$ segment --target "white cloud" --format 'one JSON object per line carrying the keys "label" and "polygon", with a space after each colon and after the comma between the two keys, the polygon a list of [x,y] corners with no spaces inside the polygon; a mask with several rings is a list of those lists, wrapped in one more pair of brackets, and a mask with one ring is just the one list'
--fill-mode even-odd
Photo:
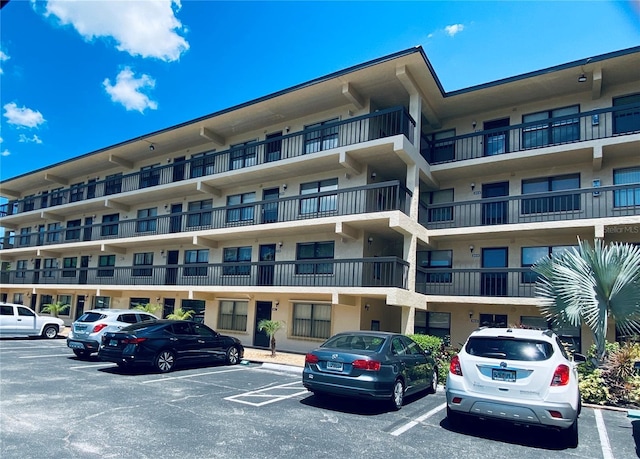
{"label": "white cloud", "polygon": [[20,134],[18,140],[18,142],[23,143],[31,143],[42,144],[43,142],[38,136],[34,134],[33,137],[28,137],[24,134]]}
{"label": "white cloud", "polygon": [[128,110],[137,110],[142,113],[148,108],[153,110],[157,109],[157,102],[153,101],[145,94],[141,91],[148,89],[153,89],[155,86],[155,81],[149,76],[144,74],[139,78],[135,78],[135,75],[128,66],[116,76],[116,83],[112,85],[110,79],[106,78],[102,83],[107,93],[111,96],[111,100],[121,104]]}
{"label": "white cloud", "polygon": [[189,49],[189,44],[178,32],[186,30],[175,15],[181,7],[180,0],[154,0],[134,1],[126,0],[88,1],[48,0],[45,15],[57,17],[62,25],[72,25],[84,39],[88,41],[99,38],[115,39],[117,49],[135,56],[156,58],[166,61],[174,61],[179,59],[182,53]]}
{"label": "white cloud", "polygon": [[[0,64],[10,59],[10,55],[9,57],[7,54],[0,50]],[[1,67],[0,68],[0,75],[4,74],[3,73],[3,71]]]}
{"label": "white cloud", "polygon": [[7,149],[3,150],[0,154],[0,156],[1,156],[5,157],[10,155],[11,154],[9,150]]}
{"label": "white cloud", "polygon": [[8,118],[8,123],[16,125],[19,127],[35,128],[46,121],[39,111],[24,107],[20,108],[13,102],[4,105],[5,112],[4,117]]}
{"label": "white cloud", "polygon": [[445,32],[450,36],[452,37],[461,32],[465,29],[463,24],[455,24],[453,25],[449,25],[444,28]]}

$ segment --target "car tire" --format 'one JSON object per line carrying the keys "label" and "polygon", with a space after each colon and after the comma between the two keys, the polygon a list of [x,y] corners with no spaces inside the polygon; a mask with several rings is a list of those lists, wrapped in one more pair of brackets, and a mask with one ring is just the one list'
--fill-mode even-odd
{"label": "car tire", "polygon": [[175,353],[169,350],[163,350],[158,353],[155,359],[154,364],[155,368],[161,373],[166,373],[172,371],[175,365],[175,359],[176,361]]}
{"label": "car tire", "polygon": [[226,360],[227,364],[231,365],[235,365],[239,363],[240,359],[240,353],[237,347],[233,346],[232,346],[227,350],[226,355]]}
{"label": "car tire", "polygon": [[438,371],[437,367],[434,366],[433,370],[432,371],[432,376],[430,385],[427,391],[430,395],[436,393],[437,389],[438,381]]}
{"label": "car tire", "polygon": [[400,410],[403,404],[404,398],[404,393],[405,389],[404,384],[401,379],[396,379],[393,385],[391,396],[390,400],[392,409],[396,410]]}
{"label": "car tire", "polygon": [[128,363],[123,361],[122,362],[118,362],[116,363],[119,368],[124,369],[122,368],[126,368],[128,367]]}
{"label": "car tire", "polygon": [[43,329],[42,336],[43,337],[49,339],[53,339],[57,337],[58,333],[58,327],[54,325],[48,325]]}
{"label": "car tire", "polygon": [[74,349],[73,351],[77,358],[84,359],[89,357],[90,356],[90,352],[83,350]]}
{"label": "car tire", "polygon": [[571,448],[577,448],[578,444],[578,419],[576,418],[572,425],[568,429],[561,431],[566,447]]}
{"label": "car tire", "polygon": [[447,420],[450,426],[454,429],[458,429],[464,426],[465,420],[464,415],[459,413],[452,410],[447,405]]}

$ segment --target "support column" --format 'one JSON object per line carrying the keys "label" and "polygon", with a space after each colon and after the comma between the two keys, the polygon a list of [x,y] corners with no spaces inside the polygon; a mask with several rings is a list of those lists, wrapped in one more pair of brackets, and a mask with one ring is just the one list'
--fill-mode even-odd
{"label": "support column", "polygon": [[402,307],[401,318],[401,334],[414,334],[414,327],[415,307],[411,306],[412,307]]}
{"label": "support column", "polygon": [[414,146],[420,151],[420,139],[421,127],[422,115],[421,117],[422,109],[422,99],[419,93],[417,91],[410,93],[409,109],[409,113],[416,123],[414,133]]}

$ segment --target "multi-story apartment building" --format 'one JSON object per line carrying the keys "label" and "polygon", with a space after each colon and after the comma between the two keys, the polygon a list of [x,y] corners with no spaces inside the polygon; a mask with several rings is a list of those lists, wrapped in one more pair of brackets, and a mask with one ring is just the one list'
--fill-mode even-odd
{"label": "multi-story apartment building", "polygon": [[[267,336],[256,331],[258,321],[265,318],[285,321],[286,330],[278,340],[280,350],[305,351],[334,333],[348,329],[375,329],[449,335],[454,345],[480,324],[545,324],[536,306],[532,265],[539,257],[577,245],[577,238],[640,243],[640,46],[452,92],[445,92],[421,47],[386,56],[252,101],[1,182],[3,239],[2,251],[2,299],[35,307],[57,300],[70,304],[69,323],[89,307],[126,307],[147,303],[161,303],[165,314],[178,307],[202,313],[206,324],[240,338],[248,346],[267,346]],[[562,331],[584,347],[590,337],[566,326]]]}

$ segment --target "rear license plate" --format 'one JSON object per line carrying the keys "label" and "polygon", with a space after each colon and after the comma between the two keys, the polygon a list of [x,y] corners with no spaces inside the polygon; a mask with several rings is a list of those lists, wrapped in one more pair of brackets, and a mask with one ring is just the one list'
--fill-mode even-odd
{"label": "rear license plate", "polygon": [[497,381],[516,382],[516,373],[514,370],[492,369],[492,379]]}
{"label": "rear license plate", "polygon": [[69,347],[72,349],[80,349],[84,350],[84,345],[81,343],[73,342],[69,342]]}
{"label": "rear license plate", "polygon": [[117,347],[118,345],[118,341],[114,339],[111,339],[109,342],[109,346],[112,347]]}
{"label": "rear license plate", "polygon": [[326,368],[329,370],[336,371],[342,371],[343,369],[343,363],[340,362],[328,361],[327,362]]}

